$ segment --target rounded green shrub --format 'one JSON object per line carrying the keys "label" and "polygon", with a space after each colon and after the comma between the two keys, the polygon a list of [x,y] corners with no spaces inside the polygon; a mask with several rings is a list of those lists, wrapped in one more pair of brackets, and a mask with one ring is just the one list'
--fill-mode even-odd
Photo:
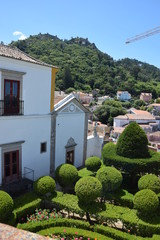
{"label": "rounded green shrub", "polygon": [[94,201],[96,198],[100,197],[102,190],[102,185],[100,181],[94,177],[88,176],[89,177],[80,178],[82,179],[78,180],[75,186],[75,191],[78,198],[81,202],[86,202],[87,204]]}
{"label": "rounded green shrub", "polygon": [[61,186],[64,187],[73,187],[76,182],[77,181],[79,177],[78,176],[78,171],[76,167],[70,164],[63,164],[61,165],[57,168],[55,173],[56,177],[56,179]]}
{"label": "rounded green shrub", "polygon": [[91,157],[90,156],[87,160],[86,158],[85,165],[87,169],[87,170],[94,171],[96,172],[100,167],[101,166],[101,162],[100,158],[99,158],[95,156]]}
{"label": "rounded green shrub", "polygon": [[34,191],[38,194],[40,195],[44,195],[48,193],[53,193],[56,187],[56,185],[55,181],[52,177],[48,176],[43,176],[45,177],[40,177],[39,179],[34,182],[33,187]]}
{"label": "rounded green shrub", "polygon": [[159,205],[159,201],[158,197],[154,191],[148,189],[144,189],[136,193],[133,200],[134,208],[137,209],[138,212],[144,215],[148,215],[154,213],[157,209]]}
{"label": "rounded green shrub", "polygon": [[143,176],[139,179],[138,184],[139,191],[140,190],[145,189],[149,189],[155,192],[156,193],[160,193],[160,178],[158,177],[154,174],[148,174]]}
{"label": "rounded green shrub", "polygon": [[0,190],[0,221],[2,221],[8,219],[9,217],[12,213],[14,203],[12,198],[9,194],[4,191]]}
{"label": "rounded green shrub", "polygon": [[123,178],[121,172],[116,169],[117,168],[111,167],[102,167],[102,168],[98,170],[96,175],[97,179],[101,182],[103,191],[103,195],[105,195],[109,192],[112,192],[118,189],[120,186],[122,182]]}
{"label": "rounded green shrub", "polygon": [[146,135],[144,131],[136,122],[133,122],[129,124],[122,133],[119,138],[116,146],[116,150],[117,154],[124,157],[135,158],[145,158],[151,156],[149,155],[148,144],[148,140]]}

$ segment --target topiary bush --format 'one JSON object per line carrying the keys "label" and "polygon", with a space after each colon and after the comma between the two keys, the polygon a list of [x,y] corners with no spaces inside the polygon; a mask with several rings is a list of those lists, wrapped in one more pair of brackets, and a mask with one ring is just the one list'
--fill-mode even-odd
{"label": "topiary bush", "polygon": [[143,176],[139,179],[138,184],[139,191],[140,190],[145,189],[149,189],[153,191],[158,194],[159,192],[160,194],[160,178],[158,177],[154,174],[148,174]]}
{"label": "topiary bush", "polygon": [[136,122],[133,122],[129,124],[122,133],[119,138],[116,147],[116,153],[121,156],[125,157],[134,158],[146,158],[150,156],[148,148],[148,140],[146,135],[144,131]]}
{"label": "topiary bush", "polygon": [[43,176],[45,177],[41,177],[36,181],[34,182],[33,187],[34,191],[39,195],[44,195],[48,193],[53,193],[56,187],[56,185],[55,181],[52,177],[48,176]]}
{"label": "topiary bush", "polygon": [[75,191],[78,198],[81,202],[84,202],[88,203],[92,202],[98,198],[101,194],[102,189],[102,185],[100,181],[94,177],[89,176],[87,177],[82,178],[76,183],[75,187]]}
{"label": "topiary bush", "polygon": [[96,172],[100,167],[101,166],[101,162],[100,158],[99,158],[95,156],[91,157],[90,156],[87,160],[86,158],[85,165],[87,169],[88,170]]}
{"label": "topiary bush", "polygon": [[62,187],[73,187],[78,179],[79,179],[78,172],[77,168],[74,166],[70,164],[63,164],[61,165],[57,168],[55,172],[56,178],[56,179],[58,182]]}
{"label": "topiary bush", "polygon": [[160,153],[152,151],[150,151],[151,157],[147,158],[130,158],[124,157],[117,155],[116,150],[116,145],[113,143],[111,142],[104,145],[102,152],[103,163],[107,166],[113,166],[120,170],[130,174],[130,175],[133,173],[145,173],[145,172],[149,173],[153,173],[153,172],[157,174],[159,173],[160,165],[160,160],[159,162],[160,157]]}
{"label": "topiary bush", "polygon": [[97,171],[96,178],[101,182],[102,186],[102,192],[104,197],[105,195],[106,197],[107,193],[112,192],[118,189],[121,185],[123,179],[122,176],[121,172],[116,169],[117,168],[111,167],[103,167]]}
{"label": "topiary bush", "polygon": [[4,191],[0,190],[0,221],[3,221],[9,218],[9,217],[12,213],[14,203],[12,198],[9,194]]}
{"label": "topiary bush", "polygon": [[148,189],[144,189],[136,193],[133,200],[134,208],[137,209],[138,213],[145,215],[149,215],[153,213],[155,213],[159,205],[159,201],[158,197],[154,191]]}

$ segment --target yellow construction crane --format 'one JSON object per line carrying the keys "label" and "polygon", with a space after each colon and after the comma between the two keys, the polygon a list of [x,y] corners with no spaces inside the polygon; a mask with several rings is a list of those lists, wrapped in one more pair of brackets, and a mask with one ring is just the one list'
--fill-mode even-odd
{"label": "yellow construction crane", "polygon": [[135,36],[128,39],[127,39],[125,43],[128,44],[135,41],[142,39],[146,37],[148,37],[155,34],[160,33],[160,26],[157,27],[152,29],[141,34]]}

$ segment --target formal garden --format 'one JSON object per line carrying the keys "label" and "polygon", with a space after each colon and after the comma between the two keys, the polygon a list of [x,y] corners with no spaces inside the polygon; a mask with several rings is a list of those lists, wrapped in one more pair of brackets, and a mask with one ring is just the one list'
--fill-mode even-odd
{"label": "formal garden", "polygon": [[[120,136],[117,144],[109,143],[104,146],[102,152],[102,159],[95,157],[91,157],[86,160],[84,168],[77,170],[73,165],[65,164],[60,165],[56,170],[54,179],[49,176],[43,176],[33,183],[33,190],[13,199],[8,193],[0,190],[0,221],[18,228],[32,232],[55,239],[68,240],[66,239],[109,240],[113,239],[118,240],[160,240],[160,206],[159,202],[160,196],[160,180],[159,176],[160,162],[160,153],[154,152],[148,149],[148,143],[147,138],[143,130],[135,123],[131,123]],[[57,191],[56,184],[57,184],[62,191]]]}

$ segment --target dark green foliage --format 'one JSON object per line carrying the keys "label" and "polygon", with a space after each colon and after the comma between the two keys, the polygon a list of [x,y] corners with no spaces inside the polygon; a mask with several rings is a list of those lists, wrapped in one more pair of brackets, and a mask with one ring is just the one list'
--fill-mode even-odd
{"label": "dark green foliage", "polygon": [[88,203],[92,202],[98,198],[101,194],[102,189],[102,185],[99,180],[93,177],[89,176],[90,177],[85,177],[80,179],[76,184],[75,187],[75,191],[78,198],[81,202],[85,202],[86,204],[90,204]]}
{"label": "dark green foliage", "polygon": [[139,179],[138,184],[139,191],[140,190],[145,189],[149,189],[155,192],[156,193],[160,193],[160,178],[158,177],[154,174],[148,174],[143,176]]}
{"label": "dark green foliage", "polygon": [[101,182],[102,186],[102,194],[105,198],[109,192],[112,192],[118,189],[120,186],[122,182],[122,176],[121,172],[116,169],[117,168],[111,167],[102,167],[102,168],[98,170],[96,175],[97,179]]}
{"label": "dark green foliage", "polygon": [[94,43],[90,43],[87,39],[77,37],[70,40],[62,40],[55,36],[48,34],[40,34],[33,36],[31,36],[25,40],[10,43],[12,46],[16,46],[23,51],[40,60],[53,65],[56,65],[60,68],[56,78],[56,83],[57,89],[65,90],[64,76],[65,68],[69,66],[70,70],[70,80],[67,87],[72,87],[74,82],[74,88],[78,90],[80,89],[85,91],[88,84],[92,89],[96,88],[100,89],[100,94],[107,94],[114,96],[118,90],[127,90],[134,96],[139,96],[141,92],[152,92],[154,99],[160,92],[160,85],[159,81],[160,77],[160,70],[154,66],[132,59],[126,58],[118,61],[114,61],[113,58],[97,49]]}
{"label": "dark green foliage", "polygon": [[159,205],[159,201],[158,197],[153,191],[148,189],[144,189],[136,193],[133,200],[135,210],[136,208],[138,212],[144,215],[150,215],[154,213],[157,209]]}
{"label": "dark green foliage", "polygon": [[39,209],[41,207],[42,203],[42,199],[40,199],[33,191],[25,194],[16,198],[15,197],[14,204],[14,214],[16,214],[18,220],[19,220],[23,217],[24,217],[28,214],[33,214],[37,207]]}
{"label": "dark green foliage", "polygon": [[143,100],[139,99],[138,99],[134,101],[133,106],[134,108],[139,109],[141,109],[139,108],[146,105],[146,104]]}
{"label": "dark green foliage", "polygon": [[78,176],[78,171],[75,166],[74,166],[70,164],[63,164],[61,165],[57,168],[55,173],[56,177],[56,179],[61,186],[64,187],[73,187],[76,182],[77,181],[79,177]]}
{"label": "dark green foliage", "polygon": [[110,123],[108,124],[113,125],[113,118],[117,116],[118,115],[124,115],[126,112],[127,111],[123,109],[122,104],[118,101],[110,100],[106,100],[102,106],[97,107],[95,111],[94,112],[94,113],[97,117],[99,120],[100,121],[105,124]]}
{"label": "dark green foliage", "polygon": [[147,158],[128,158],[120,156],[116,154],[116,145],[112,143],[108,143],[103,147],[102,154],[104,164],[108,166],[112,166],[112,165],[118,169],[122,170],[131,174],[134,173],[134,174],[143,172],[144,174],[145,172],[152,173],[158,173],[160,168],[160,163],[159,158],[160,160],[160,154],[156,152],[150,151],[150,153],[151,157]]}
{"label": "dark green foliage", "polygon": [[89,170],[95,172],[99,169],[101,165],[101,161],[100,158],[99,158],[95,156],[91,157],[90,156],[87,160],[86,158],[85,165],[88,171]]}
{"label": "dark green foliage", "polygon": [[39,195],[45,195],[45,194],[54,192],[56,185],[55,181],[52,177],[48,176],[43,176],[45,177],[41,177],[36,181],[34,182],[33,186],[35,193],[37,193]]}
{"label": "dark green foliage", "polygon": [[0,190],[0,221],[5,221],[3,220],[8,219],[12,212],[14,203],[12,198],[9,194],[4,191]]}
{"label": "dark green foliage", "polygon": [[148,142],[147,136],[146,135],[144,131],[136,122],[133,122],[129,124],[122,133],[119,138],[116,146],[116,150],[117,154],[124,157],[133,158],[145,158],[149,157]]}

